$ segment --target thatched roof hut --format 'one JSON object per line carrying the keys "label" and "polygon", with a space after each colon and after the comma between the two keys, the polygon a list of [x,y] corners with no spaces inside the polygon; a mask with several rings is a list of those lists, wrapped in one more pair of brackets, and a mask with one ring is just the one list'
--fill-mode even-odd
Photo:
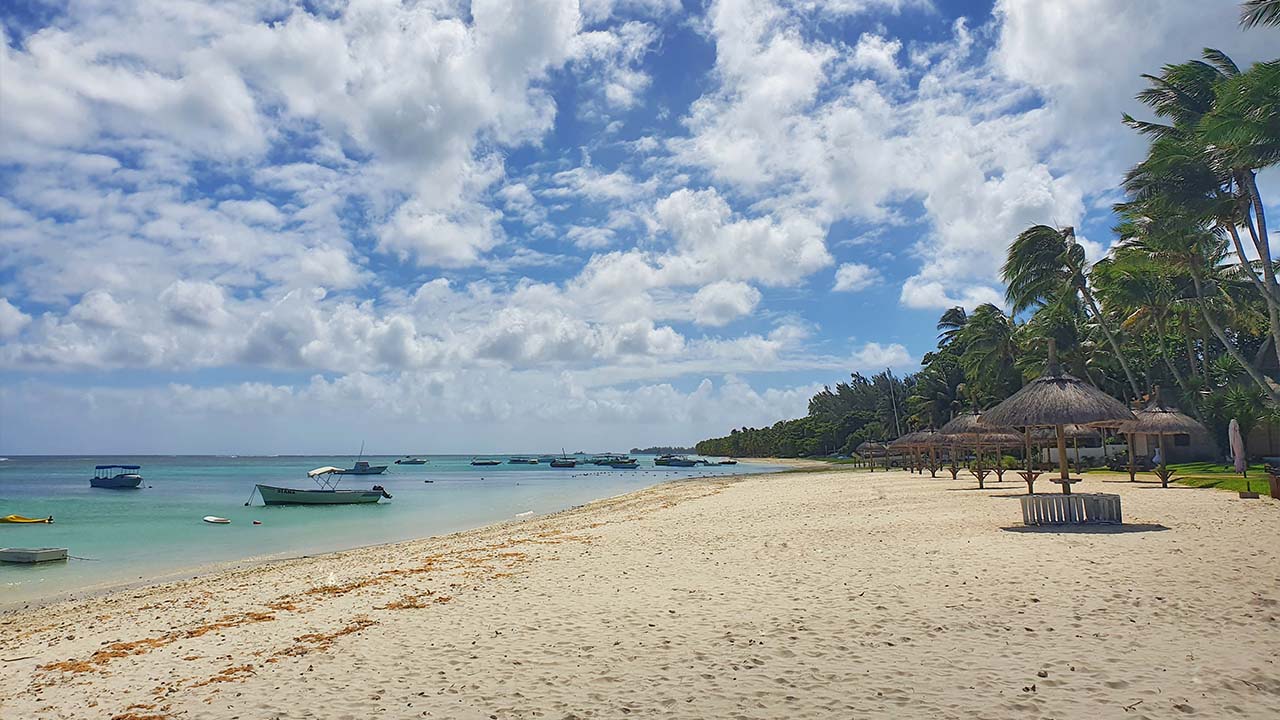
{"label": "thatched roof hut", "polygon": [[[1117,424],[1135,419],[1134,415],[1124,404],[1093,386],[1062,371],[1058,363],[1055,342],[1049,339],[1049,356],[1044,375],[1029,383],[1000,404],[984,413],[977,422],[990,427],[1017,428],[1054,427],[1056,436],[1061,484],[1064,493],[1069,493],[1072,480],[1069,475],[1066,457],[1066,441],[1065,426],[1076,424]],[[1028,477],[1032,476],[1031,460],[1028,453]]]}
{"label": "thatched roof hut", "polygon": [[1001,447],[1020,444],[1022,440],[1021,436],[1009,428],[1002,428],[989,425],[981,421],[981,415],[974,412],[969,412],[958,415],[939,429],[938,433],[949,441],[968,442],[972,443],[979,442],[986,446]]}
{"label": "thatched roof hut", "polygon": [[[1102,435],[1099,428],[1081,424],[1063,425],[1064,436],[1069,440],[1080,440],[1101,439]],[[1036,441],[1052,441],[1056,439],[1056,430],[1052,428],[1039,428],[1032,430],[1032,439]]]}
{"label": "thatched roof hut", "polygon": [[1161,400],[1157,391],[1151,401],[1141,409],[1135,412],[1136,419],[1120,425],[1119,431],[1128,434],[1166,435],[1187,434],[1207,431],[1203,425],[1193,418],[1183,413],[1176,407],[1166,404]]}
{"label": "thatched roof hut", "polygon": [[1191,434],[1207,431],[1203,425],[1193,418],[1181,412],[1177,408],[1162,402],[1158,386],[1153,393],[1151,401],[1141,409],[1135,412],[1136,419],[1123,424],[1118,428],[1121,432],[1132,435],[1156,435],[1160,457],[1160,464],[1156,471],[1163,487],[1168,487],[1168,481],[1174,473],[1167,468],[1167,457],[1164,441],[1164,435]]}

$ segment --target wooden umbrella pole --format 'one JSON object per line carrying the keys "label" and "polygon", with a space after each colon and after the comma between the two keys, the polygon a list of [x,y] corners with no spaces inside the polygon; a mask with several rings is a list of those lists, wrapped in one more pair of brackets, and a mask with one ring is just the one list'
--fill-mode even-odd
{"label": "wooden umbrella pole", "polygon": [[1158,450],[1160,454],[1160,471],[1159,475],[1162,483],[1162,487],[1167,488],[1169,474],[1167,468],[1167,459],[1164,444],[1164,433],[1158,433]]}
{"label": "wooden umbrella pole", "polygon": [[1060,424],[1055,426],[1057,440],[1058,460],[1063,494],[1070,494],[1070,477],[1066,452],[1066,442],[1064,426]]}
{"label": "wooden umbrella pole", "polygon": [[1136,481],[1135,453],[1134,444],[1136,437],[1134,433],[1126,433],[1127,438],[1128,456],[1128,470],[1131,483]]}
{"label": "wooden umbrella pole", "polygon": [[1026,473],[1025,479],[1028,487],[1028,494],[1034,494],[1034,489],[1035,473],[1032,452],[1031,427],[1024,427],[1025,441],[1025,451]]}

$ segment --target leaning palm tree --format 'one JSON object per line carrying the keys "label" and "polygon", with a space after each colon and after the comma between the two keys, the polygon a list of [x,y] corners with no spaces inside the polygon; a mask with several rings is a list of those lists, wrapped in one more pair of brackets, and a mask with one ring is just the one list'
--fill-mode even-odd
{"label": "leaning palm tree", "polygon": [[942,349],[952,344],[960,332],[965,326],[968,320],[968,316],[964,307],[956,306],[945,311],[938,321],[936,327],[939,332],[938,339],[938,347]]}
{"label": "leaning palm tree", "polygon": [[1248,29],[1260,25],[1280,26],[1280,0],[1245,0],[1242,4],[1240,23],[1243,28]]}
{"label": "leaning palm tree", "polygon": [[1130,247],[1120,247],[1095,264],[1089,274],[1096,292],[1106,306],[1115,310],[1121,318],[1120,326],[1127,331],[1151,337],[1171,376],[1185,395],[1190,396],[1193,392],[1189,382],[1178,368],[1168,347],[1170,322],[1183,295],[1180,278],[1167,267],[1157,264],[1144,254]]}
{"label": "leaning palm tree", "polygon": [[[1166,123],[1139,121],[1125,114],[1124,122],[1139,132],[1154,137],[1147,157],[1126,175],[1125,188],[1136,201],[1158,196],[1211,219],[1232,240],[1238,263],[1267,306],[1272,338],[1280,359],[1280,286],[1274,270],[1268,237],[1265,208],[1256,181],[1256,171],[1280,162],[1280,62],[1260,63],[1244,72],[1221,51],[1204,49],[1203,59],[1165,66],[1159,75],[1144,75],[1150,85],[1136,96]],[[1256,265],[1248,256],[1239,234],[1242,226],[1252,242]]]}
{"label": "leaning palm tree", "polygon": [[1104,318],[1088,282],[1088,270],[1084,249],[1075,240],[1074,227],[1065,227],[1060,230],[1044,225],[1034,225],[1021,233],[1010,247],[1002,272],[1007,287],[1006,296],[1015,314],[1031,307],[1048,303],[1064,295],[1079,295],[1105,335],[1135,397],[1140,394],[1139,387],[1115,335]]}
{"label": "leaning palm tree", "polygon": [[961,365],[969,382],[969,391],[983,403],[1000,401],[1009,396],[1021,386],[1021,378],[1016,368],[1017,344],[1015,338],[1017,327],[1013,319],[994,304],[985,303],[975,308],[955,340],[955,345],[960,348]]}
{"label": "leaning palm tree", "polygon": [[1190,277],[1197,306],[1203,320],[1231,357],[1274,402],[1280,402],[1280,396],[1254,364],[1247,359],[1234,338],[1239,333],[1229,333],[1223,317],[1242,316],[1248,312],[1247,304],[1241,303],[1233,286],[1237,283],[1223,262],[1227,254],[1225,243],[1220,235],[1181,208],[1155,198],[1142,203],[1127,203],[1116,207],[1123,221],[1115,229],[1123,239],[1118,251],[1139,254],[1171,273],[1184,273]]}

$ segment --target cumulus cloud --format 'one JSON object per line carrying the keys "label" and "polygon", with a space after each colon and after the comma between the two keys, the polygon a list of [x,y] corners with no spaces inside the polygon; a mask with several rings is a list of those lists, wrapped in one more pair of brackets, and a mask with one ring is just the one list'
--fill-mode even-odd
{"label": "cumulus cloud", "polygon": [[743,282],[722,281],[705,286],[694,295],[691,304],[694,321],[702,325],[721,326],[752,312],[760,301],[761,293],[753,287]]}
{"label": "cumulus cloud", "polygon": [[857,263],[844,263],[837,268],[833,290],[839,292],[856,292],[867,288],[880,281],[880,275],[878,271],[868,265]]}
{"label": "cumulus cloud", "polygon": [[852,354],[851,358],[854,369],[861,371],[877,371],[887,368],[908,369],[913,367],[919,362],[914,359],[903,345],[896,343],[885,345],[875,342],[868,342]]}
{"label": "cumulus cloud", "polygon": [[12,337],[18,335],[31,321],[31,317],[11,304],[7,298],[0,297],[0,337]]}

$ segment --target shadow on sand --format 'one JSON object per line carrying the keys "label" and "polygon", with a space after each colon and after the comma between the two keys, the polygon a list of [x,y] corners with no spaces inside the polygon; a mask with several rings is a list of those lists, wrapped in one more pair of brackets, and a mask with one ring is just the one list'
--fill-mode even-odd
{"label": "shadow on sand", "polygon": [[1058,534],[1119,534],[1166,531],[1171,528],[1158,524],[1140,523],[1113,525],[1101,524],[1018,526],[1004,527],[1000,529],[1007,532],[1037,534],[1041,533]]}

